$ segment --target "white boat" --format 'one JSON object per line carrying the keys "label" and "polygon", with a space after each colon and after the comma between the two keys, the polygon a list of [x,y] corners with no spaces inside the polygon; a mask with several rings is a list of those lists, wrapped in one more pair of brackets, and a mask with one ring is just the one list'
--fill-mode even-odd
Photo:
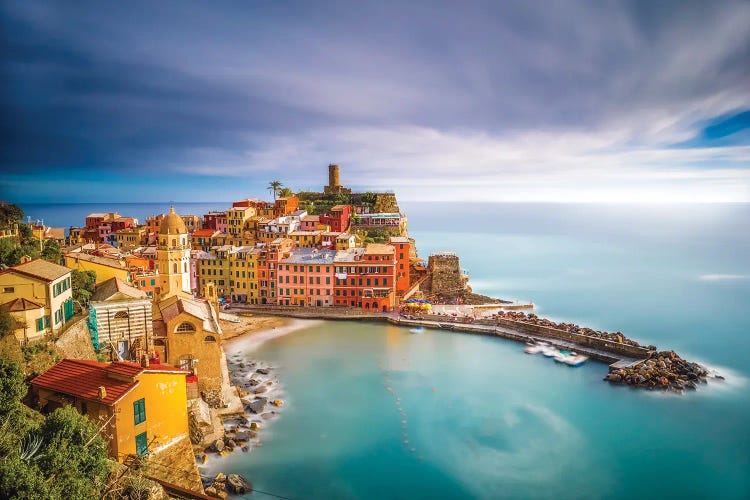
{"label": "white boat", "polygon": [[424,327],[419,326],[417,327],[411,328],[409,331],[412,333],[421,333],[425,331]]}
{"label": "white boat", "polygon": [[579,355],[575,353],[571,353],[564,361],[564,363],[570,366],[575,367],[583,365],[588,359],[588,357],[583,355]]}
{"label": "white boat", "polygon": [[546,357],[553,357],[559,354],[559,350],[551,346],[546,346],[541,350],[542,354]]}
{"label": "white boat", "polygon": [[531,344],[533,345],[529,345],[524,349],[525,353],[530,354],[536,354],[541,352],[544,348],[544,346],[536,344]]}

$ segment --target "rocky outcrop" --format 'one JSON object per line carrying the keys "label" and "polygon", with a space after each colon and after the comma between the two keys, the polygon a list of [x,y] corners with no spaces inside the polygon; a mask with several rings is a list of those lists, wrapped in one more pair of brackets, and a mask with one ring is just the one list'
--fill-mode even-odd
{"label": "rocky outcrop", "polygon": [[655,354],[650,358],[635,366],[612,371],[603,379],[609,382],[617,384],[623,384],[653,390],[664,390],[681,393],[685,390],[695,390],[698,384],[706,383],[706,379],[709,375],[708,370],[699,364],[687,361],[682,358],[673,351],[662,351]]}

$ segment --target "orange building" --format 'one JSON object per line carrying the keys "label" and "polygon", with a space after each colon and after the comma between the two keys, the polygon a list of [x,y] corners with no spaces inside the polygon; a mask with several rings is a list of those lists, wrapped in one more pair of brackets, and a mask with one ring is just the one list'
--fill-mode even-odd
{"label": "orange building", "polygon": [[298,197],[296,195],[288,197],[282,197],[277,199],[274,204],[274,216],[279,217],[289,214],[298,210],[299,208],[299,202]]}
{"label": "orange building", "polygon": [[258,282],[260,301],[261,304],[277,304],[277,275],[279,263],[282,259],[288,256],[294,246],[293,240],[285,238],[278,238],[261,247],[260,253],[258,257]]}
{"label": "orange building", "polygon": [[410,281],[409,261],[410,249],[410,242],[408,237],[400,236],[396,237],[391,237],[389,243],[395,248],[396,262],[396,292],[401,295],[409,289]]}

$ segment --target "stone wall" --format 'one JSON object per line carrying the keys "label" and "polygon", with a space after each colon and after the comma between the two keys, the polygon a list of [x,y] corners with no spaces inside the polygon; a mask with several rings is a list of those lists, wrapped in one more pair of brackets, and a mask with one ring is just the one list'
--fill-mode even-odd
{"label": "stone wall", "polygon": [[67,358],[96,360],[97,358],[92,344],[88,325],[85,316],[75,318],[55,342],[55,345],[63,357]]}

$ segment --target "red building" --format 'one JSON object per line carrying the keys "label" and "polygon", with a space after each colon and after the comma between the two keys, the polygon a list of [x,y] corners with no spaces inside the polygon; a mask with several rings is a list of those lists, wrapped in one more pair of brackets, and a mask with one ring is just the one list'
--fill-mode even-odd
{"label": "red building", "polygon": [[396,304],[396,256],[395,247],[384,244],[370,244],[364,249],[359,248],[338,251],[334,260],[334,305],[360,307],[364,310],[392,311]]}
{"label": "red building", "polygon": [[391,237],[389,243],[395,248],[396,262],[396,291],[400,296],[409,289],[410,281],[409,261],[410,249],[410,243],[408,237],[399,236],[397,237]]}
{"label": "red building", "polygon": [[225,232],[227,228],[227,220],[225,212],[209,212],[203,216],[203,229],[212,229],[220,231]]}
{"label": "red building", "polygon": [[352,208],[350,205],[337,205],[331,208],[330,213],[321,215],[320,218],[320,223],[329,225],[332,232],[344,232],[348,229]]}
{"label": "red building", "polygon": [[266,208],[268,206],[268,202],[260,200],[255,199],[251,199],[246,199],[233,202],[232,207],[235,208],[252,207],[256,209]]}
{"label": "red building", "polygon": [[118,217],[111,222],[111,232],[115,232],[121,230],[121,229],[132,228],[137,224],[137,220],[133,218],[129,217]]}

